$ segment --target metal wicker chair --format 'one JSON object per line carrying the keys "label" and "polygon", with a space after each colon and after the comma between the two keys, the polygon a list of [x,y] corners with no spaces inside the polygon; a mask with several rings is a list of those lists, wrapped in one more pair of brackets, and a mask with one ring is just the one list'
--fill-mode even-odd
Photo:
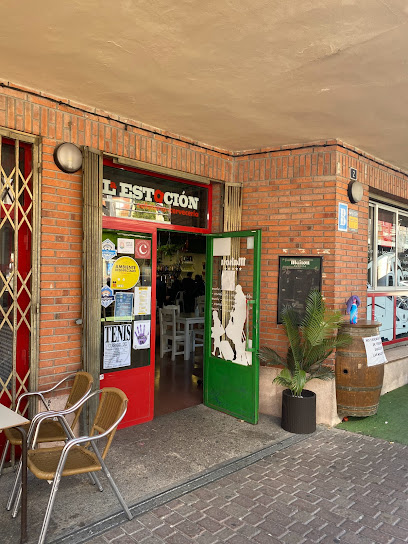
{"label": "metal wicker chair", "polygon": [[[44,396],[54,391],[71,379],[74,378],[72,386],[64,409],[69,409],[87,394],[91,390],[93,382],[92,375],[84,371],[80,371],[66,377],[51,388],[47,390],[22,393],[18,399],[16,407],[16,412],[20,411],[21,402],[25,399],[29,400],[34,397],[39,398],[42,402],[46,411],[50,411]],[[67,434],[63,427],[63,423],[58,420],[50,420],[41,426],[41,431],[37,438],[37,443],[65,441],[67,437]],[[0,475],[1,475],[10,444],[14,446],[21,446],[21,435],[15,429],[11,428],[4,431],[7,440],[2,455],[0,463]],[[82,410],[82,404],[74,411],[74,417],[70,425],[71,430],[75,428]],[[25,425],[27,433],[29,428],[30,424]]]}
{"label": "metal wicker chair", "polygon": [[[132,514],[123,499],[113,479],[104,462],[118,425],[126,413],[128,399],[121,390],[114,388],[105,388],[90,395],[82,402],[86,402],[93,396],[100,394],[100,400],[96,415],[89,436],[69,439],[64,446],[56,446],[48,448],[29,449],[28,454],[28,468],[37,478],[45,480],[53,480],[52,487],[38,543],[43,544],[44,542],[61,477],[88,473],[101,492],[103,489],[95,473],[102,470],[105,474],[113,490],[128,518],[132,520]],[[58,417],[58,411],[40,415],[34,424],[40,429],[43,423],[49,418]],[[106,443],[101,454],[96,445],[96,441],[102,438],[106,438]]]}

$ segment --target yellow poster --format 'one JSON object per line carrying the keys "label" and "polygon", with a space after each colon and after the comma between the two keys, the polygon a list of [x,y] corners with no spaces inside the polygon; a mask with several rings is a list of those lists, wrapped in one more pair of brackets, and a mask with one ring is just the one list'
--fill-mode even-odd
{"label": "yellow poster", "polygon": [[111,277],[111,288],[118,290],[126,290],[135,286],[140,278],[140,271],[138,263],[133,258],[125,256],[116,260],[112,268]]}

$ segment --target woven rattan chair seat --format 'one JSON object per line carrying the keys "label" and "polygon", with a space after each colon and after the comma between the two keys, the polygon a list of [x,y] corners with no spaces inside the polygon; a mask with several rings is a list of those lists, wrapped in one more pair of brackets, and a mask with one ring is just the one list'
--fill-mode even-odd
{"label": "woven rattan chair seat", "polygon": [[[35,476],[40,479],[53,480],[58,464],[63,447],[41,448],[28,451],[28,467]],[[62,476],[67,476],[97,471],[101,470],[101,466],[94,452],[80,446],[74,446],[69,452]]]}
{"label": "woven rattan chair seat", "polygon": [[[65,441],[67,438],[67,434],[62,427],[59,421],[47,420],[41,424],[39,434],[37,438],[37,443],[52,442]],[[16,445],[21,445],[21,436],[17,430],[13,428],[7,430],[6,435],[11,444]],[[29,424],[24,426],[28,433]]]}
{"label": "woven rattan chair seat", "polygon": [[[11,429],[5,429],[4,432],[6,436],[6,437],[12,445],[21,445],[21,435],[19,431],[14,428],[9,428]],[[26,433],[28,433],[30,423],[21,426],[25,429]]]}

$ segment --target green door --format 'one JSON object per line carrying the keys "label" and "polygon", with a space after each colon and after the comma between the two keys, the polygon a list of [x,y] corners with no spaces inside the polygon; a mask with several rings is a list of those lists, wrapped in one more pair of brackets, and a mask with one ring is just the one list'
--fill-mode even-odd
{"label": "green door", "polygon": [[259,366],[257,354],[259,346],[259,307],[261,230],[245,231],[208,235],[206,270],[206,304],[204,366],[204,404],[215,409],[254,424],[258,421],[259,382]]}

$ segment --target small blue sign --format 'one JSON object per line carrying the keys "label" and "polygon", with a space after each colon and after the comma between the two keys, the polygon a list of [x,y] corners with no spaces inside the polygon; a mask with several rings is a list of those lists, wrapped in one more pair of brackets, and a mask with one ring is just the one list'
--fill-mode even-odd
{"label": "small blue sign", "polygon": [[347,232],[348,228],[348,205],[344,203],[339,203],[338,208],[338,230],[340,231]]}

